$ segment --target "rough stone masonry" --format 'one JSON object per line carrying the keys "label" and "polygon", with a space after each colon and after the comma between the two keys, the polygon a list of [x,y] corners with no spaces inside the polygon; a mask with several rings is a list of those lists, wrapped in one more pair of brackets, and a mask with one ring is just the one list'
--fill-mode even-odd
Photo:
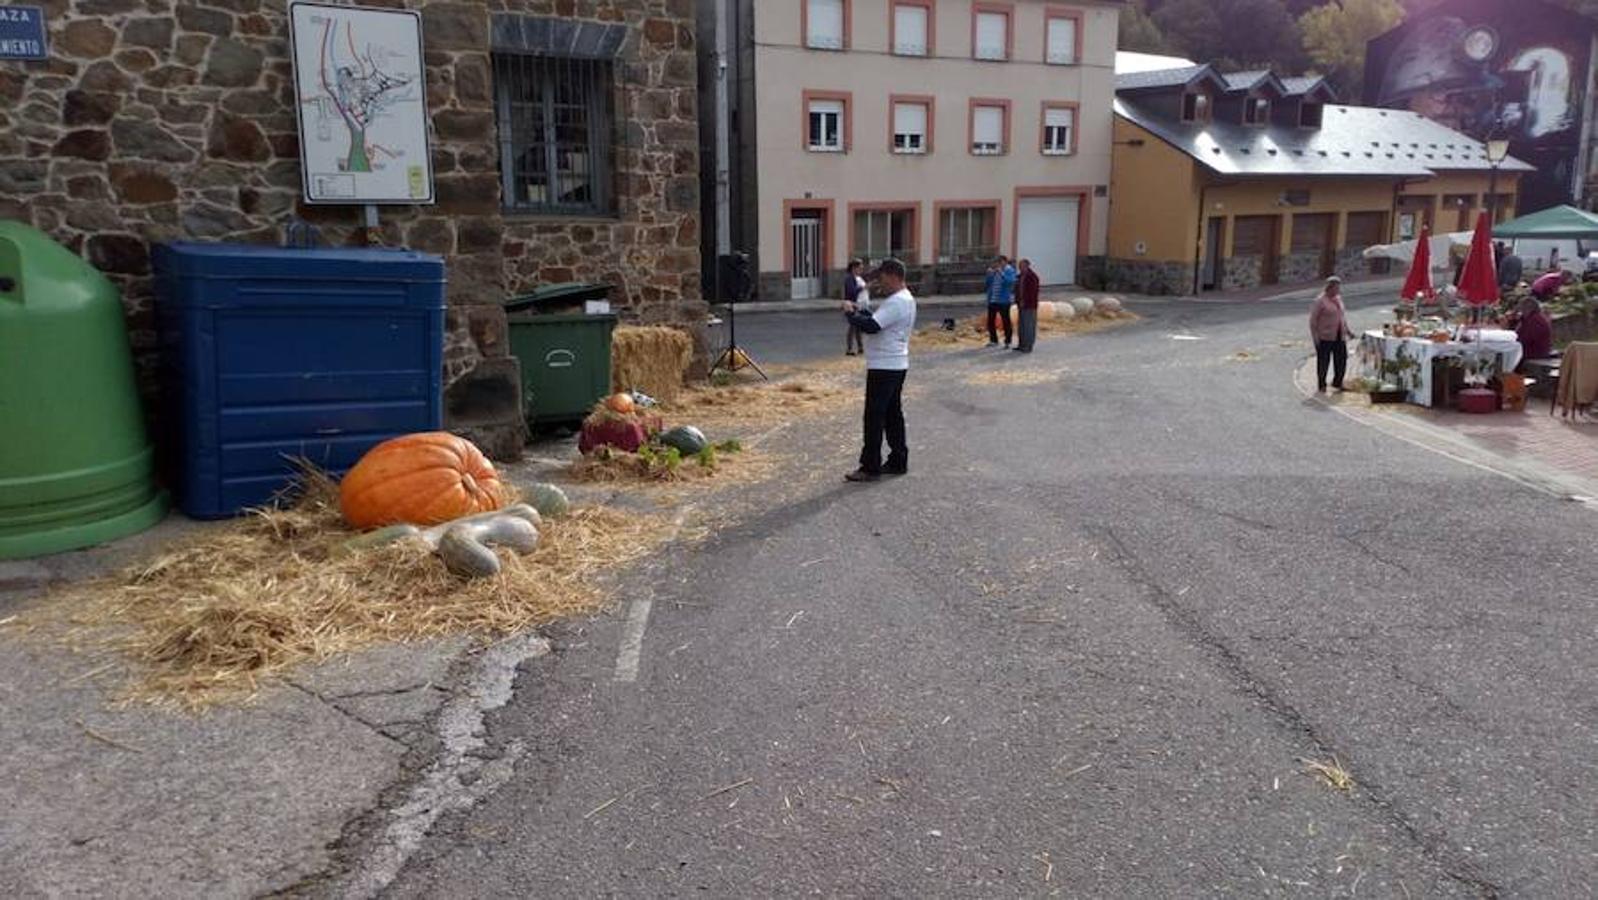
{"label": "rough stone masonry", "polygon": [[[502,297],[544,284],[578,280],[613,284],[612,299],[630,319],[686,325],[701,320],[695,36],[692,0],[470,0],[405,4],[402,0],[362,0],[366,4],[421,9],[438,204],[426,207],[383,207],[382,242],[446,255],[450,282],[445,381],[455,387],[478,377],[514,394]],[[276,243],[296,215],[316,225],[330,245],[356,241],[359,208],[303,206],[286,0],[29,0],[43,4],[49,22],[50,60],[0,63],[0,217],[29,222],[83,255],[122,287],[135,349],[147,374],[156,339],[151,312],[149,245],[174,238]],[[503,210],[491,55],[495,15],[627,29],[612,63],[614,215],[588,218],[522,216]],[[487,428],[451,400],[450,422],[503,456],[520,451],[519,423]]]}

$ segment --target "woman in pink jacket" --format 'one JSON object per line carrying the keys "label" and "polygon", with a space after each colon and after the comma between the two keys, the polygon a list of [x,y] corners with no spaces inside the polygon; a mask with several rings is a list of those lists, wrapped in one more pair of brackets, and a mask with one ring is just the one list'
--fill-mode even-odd
{"label": "woman in pink jacket", "polygon": [[1340,278],[1332,276],[1316,300],[1310,315],[1310,331],[1316,348],[1318,392],[1325,393],[1327,386],[1328,364],[1333,367],[1332,387],[1342,391],[1347,361],[1347,347],[1345,341],[1354,335],[1347,325],[1345,309],[1340,294]]}

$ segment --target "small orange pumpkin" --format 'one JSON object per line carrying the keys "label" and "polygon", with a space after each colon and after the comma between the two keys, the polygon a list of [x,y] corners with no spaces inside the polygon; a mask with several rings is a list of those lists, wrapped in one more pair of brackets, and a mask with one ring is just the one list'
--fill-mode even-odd
{"label": "small orange pumpkin", "polygon": [[353,528],[364,529],[394,524],[435,525],[467,515],[500,509],[506,503],[506,491],[491,463],[472,442],[443,431],[407,435],[385,441],[368,451],[340,482],[340,504],[343,517]]}
{"label": "small orange pumpkin", "polygon": [[627,416],[635,411],[635,403],[631,393],[619,392],[611,395],[606,400],[606,406],[613,412]]}

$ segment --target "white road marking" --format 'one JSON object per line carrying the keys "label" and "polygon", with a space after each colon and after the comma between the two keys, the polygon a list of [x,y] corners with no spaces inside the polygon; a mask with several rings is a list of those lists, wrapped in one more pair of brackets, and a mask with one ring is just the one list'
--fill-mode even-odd
{"label": "white road marking", "polygon": [[637,679],[643,641],[653,603],[653,597],[638,597],[631,602],[623,630],[614,678],[616,682],[631,683]]}

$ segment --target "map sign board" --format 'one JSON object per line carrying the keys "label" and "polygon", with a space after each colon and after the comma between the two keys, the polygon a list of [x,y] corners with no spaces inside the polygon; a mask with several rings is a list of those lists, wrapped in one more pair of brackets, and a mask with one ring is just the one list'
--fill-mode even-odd
{"label": "map sign board", "polygon": [[418,12],[298,2],[291,4],[290,13],[304,197],[311,204],[428,204],[435,201],[429,146],[420,16]]}

